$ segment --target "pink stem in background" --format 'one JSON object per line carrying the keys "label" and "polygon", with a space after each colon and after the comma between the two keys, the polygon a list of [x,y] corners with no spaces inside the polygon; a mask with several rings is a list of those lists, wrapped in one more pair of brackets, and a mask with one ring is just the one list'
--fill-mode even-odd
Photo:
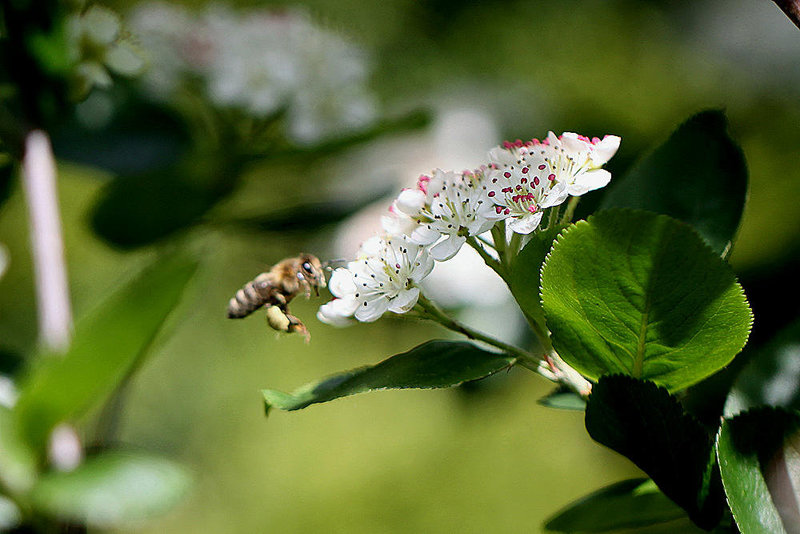
{"label": "pink stem in background", "polygon": [[800,0],[773,0],[775,4],[777,4],[799,29],[800,27]]}
{"label": "pink stem in background", "polygon": [[40,341],[45,348],[61,352],[66,351],[70,342],[72,321],[56,186],[56,169],[50,141],[46,133],[35,129],[27,135],[25,142],[25,153],[23,161],[23,181],[29,211],[33,259],[35,276]]}

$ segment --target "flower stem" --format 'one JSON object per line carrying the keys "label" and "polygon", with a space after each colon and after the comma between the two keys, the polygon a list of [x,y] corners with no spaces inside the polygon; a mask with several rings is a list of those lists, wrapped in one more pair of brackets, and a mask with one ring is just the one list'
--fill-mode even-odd
{"label": "flower stem", "polygon": [[475,237],[471,236],[467,238],[467,243],[474,249],[475,249],[484,261],[486,265],[493,269],[503,280],[507,280],[507,273],[505,267],[496,259],[489,254]]}
{"label": "flower stem", "polygon": [[561,220],[562,223],[567,223],[571,222],[578,204],[580,200],[580,196],[573,196],[569,199],[567,207]]}
{"label": "flower stem", "polygon": [[531,354],[519,348],[503,342],[492,337],[472,329],[450,317],[431,301],[421,294],[417,304],[422,315],[424,317],[439,323],[446,328],[464,335],[470,339],[481,341],[500,349],[517,358],[518,361],[528,360],[534,362],[538,362],[538,358],[536,358]]}
{"label": "flower stem", "polygon": [[492,227],[491,232],[492,238],[494,243],[494,247],[498,255],[500,265],[506,265],[506,245],[507,247],[506,235],[505,222],[501,220]]}

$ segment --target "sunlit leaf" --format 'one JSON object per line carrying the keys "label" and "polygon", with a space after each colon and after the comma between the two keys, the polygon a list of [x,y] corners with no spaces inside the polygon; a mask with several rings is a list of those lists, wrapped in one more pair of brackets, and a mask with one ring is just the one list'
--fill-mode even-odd
{"label": "sunlit leaf", "polygon": [[97,308],[77,322],[71,347],[65,355],[45,354],[39,356],[37,363],[20,383],[20,395],[15,411],[25,435],[32,445],[41,447],[46,441],[49,431],[58,423],[76,416],[105,399],[134,367],[140,364],[168,316],[180,299],[197,266],[197,260],[181,253],[160,260],[110,296]]}
{"label": "sunlit leaf", "polygon": [[468,342],[430,341],[404,353],[393,356],[373,366],[367,366],[328,377],[321,381],[308,384],[289,394],[274,390],[263,390],[267,412],[272,406],[284,410],[298,410],[315,403],[327,402],[342,397],[375,390],[420,388],[424,389],[452,387],[468,381],[480,379],[510,367],[515,361],[514,357],[504,354],[486,351]]}
{"label": "sunlit leaf", "polygon": [[191,478],[183,468],[165,459],[138,453],[115,451],[102,453],[88,459],[74,471],[65,473],[53,472],[44,476],[31,492],[31,500],[35,508],[60,519],[87,525],[94,528],[113,528],[161,514],[167,511],[185,495],[190,486]]}
{"label": "sunlit leaf", "polygon": [[776,534],[800,532],[800,418],[799,414],[772,408],[762,408],[749,411],[723,422],[717,441],[717,454],[725,492],[733,515],[742,534],[759,534],[768,532]]}
{"label": "sunlit leaf", "polygon": [[585,420],[587,431],[593,439],[625,456],[651,477],[664,494],[684,509],[696,524],[705,528],[711,528],[719,522],[723,509],[723,493],[713,451],[713,434],[690,415],[684,412],[678,400],[667,391],[651,382],[641,381],[622,375],[602,377],[594,387],[587,404]]}
{"label": "sunlit leaf", "polygon": [[591,379],[610,373],[620,373],[657,382],[671,390],[682,389],[712,374],[730,362],[745,344],[753,318],[743,292],[727,264],[706,245],[689,226],[666,216],[641,211],[616,209],[601,212],[572,226],[559,236],[542,270],[542,300],[547,322],[556,350],[566,362]]}
{"label": "sunlit leaf", "polygon": [[547,521],[545,527],[548,531],[569,533],[578,532],[607,532],[627,528],[633,528],[669,522],[686,516],[686,512],[668,498],[648,479],[638,478],[615,483],[590,494],[564,508]]}
{"label": "sunlit leaf", "polygon": [[748,175],[743,152],[727,134],[727,123],[724,112],[713,110],[697,113],[680,126],[667,141],[637,163],[628,174],[614,181],[606,193],[600,208],[623,207],[638,208],[668,215],[692,225],[717,253],[722,254],[733,239],[740,223],[747,195]]}

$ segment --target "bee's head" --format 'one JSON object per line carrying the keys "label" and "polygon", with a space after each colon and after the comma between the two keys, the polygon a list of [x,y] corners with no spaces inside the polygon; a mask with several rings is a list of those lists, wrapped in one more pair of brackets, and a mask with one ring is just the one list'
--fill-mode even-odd
{"label": "bee's head", "polygon": [[301,254],[298,259],[297,279],[309,289],[313,289],[316,295],[319,296],[319,288],[327,287],[323,267],[320,261],[316,256],[309,254]]}

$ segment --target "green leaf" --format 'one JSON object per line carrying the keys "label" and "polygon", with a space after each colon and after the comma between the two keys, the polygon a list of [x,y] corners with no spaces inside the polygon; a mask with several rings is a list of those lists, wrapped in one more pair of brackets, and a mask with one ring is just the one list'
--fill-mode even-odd
{"label": "green leaf", "polygon": [[127,375],[145,358],[151,345],[171,311],[178,303],[198,264],[197,260],[180,252],[157,262],[108,298],[94,311],[77,322],[71,347],[65,355],[53,354],[39,355],[38,364],[20,384],[20,394],[15,411],[24,434],[31,444],[39,447],[43,446],[51,429],[58,423],[75,417],[106,398]]}
{"label": "green leaf", "polygon": [[747,195],[748,175],[743,152],[727,134],[727,122],[723,111],[711,110],[694,115],[679,127],[667,141],[641,160],[623,177],[614,181],[605,194],[601,208],[621,207],[638,208],[668,215],[692,225],[718,254],[725,252],[739,227]]}
{"label": "green leaf", "polygon": [[685,517],[686,513],[666,496],[649,479],[639,478],[618,482],[594,492],[562,509],[544,525],[550,531],[570,533],[575,532],[606,532],[626,528],[642,527],[666,522]]}
{"label": "green leaf", "polygon": [[534,233],[531,239],[519,253],[513,261],[510,282],[511,291],[523,312],[536,322],[542,324],[544,323],[544,314],[542,310],[540,294],[540,271],[543,264],[552,247],[553,242],[558,235],[567,225],[555,225],[551,228]]}
{"label": "green leaf", "polygon": [[289,394],[274,390],[263,390],[267,413],[272,406],[285,410],[298,410],[315,403],[320,403],[359,393],[382,389],[443,388],[455,386],[465,382],[480,379],[512,366],[516,360],[512,356],[487,351],[467,342],[434,341],[423,343],[407,352],[393,356],[373,366],[366,366],[334,375],[317,382],[308,384]]}
{"label": "green leaf", "polygon": [[693,521],[703,528],[711,528],[719,522],[723,509],[723,497],[719,474],[713,455],[713,434],[691,416],[684,412],[678,400],[667,391],[651,382],[641,381],[622,375],[602,377],[594,387],[587,404],[585,422],[588,433],[593,439],[625,456],[651,477],[664,494],[685,510]]}
{"label": "green leaf", "polygon": [[584,411],[586,407],[586,401],[578,394],[566,387],[558,387],[546,396],[539,399],[537,403],[547,407],[566,410],[580,411]]}
{"label": "green leaf", "polygon": [[641,211],[616,209],[601,212],[572,226],[560,235],[542,270],[542,301],[554,347],[565,361],[587,377],[595,379],[604,374],[619,373],[654,381],[674,391],[695,383],[729,363],[745,344],[753,318],[742,290],[727,264],[706,245],[689,226],[666,216]]}
{"label": "green leaf", "polygon": [[91,221],[93,229],[98,235],[112,244],[122,248],[134,248],[150,244],[167,238],[198,223],[204,214],[231,192],[238,176],[236,169],[226,168],[215,158],[188,156],[169,167],[138,174],[119,177],[108,184],[94,210]]}
{"label": "green leaf", "polygon": [[5,487],[14,492],[24,493],[32,487],[37,475],[38,467],[36,454],[27,444],[23,438],[12,412],[4,406],[0,405],[0,485]]}
{"label": "green leaf", "polygon": [[186,494],[192,480],[183,468],[165,459],[138,453],[115,451],[103,453],[88,459],[74,471],[63,473],[55,472],[45,475],[33,489],[30,498],[35,508],[63,520],[85,524],[92,528],[115,528],[130,522],[149,518],[166,512]]}
{"label": "green leaf", "polygon": [[798,510],[800,491],[800,416],[779,409],[762,408],[749,411],[729,420],[724,421],[719,433],[716,448],[724,488],[732,513],[742,534],[758,534],[767,532],[776,534],[800,532],[800,514]]}
{"label": "green leaf", "polygon": [[750,359],[737,378],[726,402],[725,413],[729,415],[762,405],[780,406],[800,411],[800,369],[797,364],[800,360],[800,319],[796,321],[782,331],[765,346],[750,354]]}

